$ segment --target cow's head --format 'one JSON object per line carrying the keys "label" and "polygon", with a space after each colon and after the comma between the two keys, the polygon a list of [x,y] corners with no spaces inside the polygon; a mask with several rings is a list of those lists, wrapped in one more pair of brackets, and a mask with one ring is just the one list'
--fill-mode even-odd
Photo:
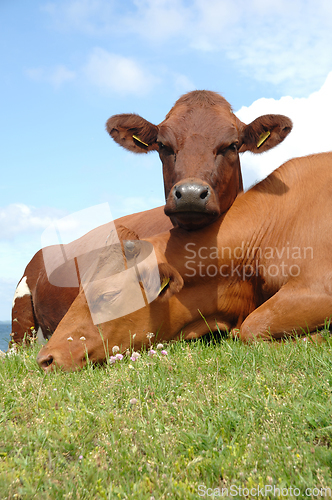
{"label": "cow's head", "polygon": [[[162,254],[166,242],[158,239],[162,246],[161,259],[151,261],[146,245],[153,246],[144,240],[141,246],[137,246],[135,241],[128,241],[121,244],[123,250],[117,245],[110,249],[110,255],[107,248],[101,251],[100,256],[82,279],[82,286],[78,295],[46,345],[41,350],[37,358],[38,363],[47,372],[59,367],[69,371],[85,366],[88,358],[91,362],[102,362],[111,355],[115,346],[119,347],[122,354],[128,349],[140,350],[144,345],[149,345],[149,332],[153,331],[157,332],[158,325],[163,328],[158,339],[169,340],[176,336],[178,326],[186,316],[190,319],[190,312],[184,310],[175,321],[172,312],[173,305],[169,302],[183,287],[183,279],[173,266],[168,264]],[[126,269],[121,269],[122,256],[126,262]],[[155,279],[156,275],[155,269],[159,279]],[[163,239],[164,235],[158,235]]]}
{"label": "cow's head", "polygon": [[146,153],[150,151],[158,151],[163,165],[164,184],[166,201],[165,212],[171,219],[172,223],[188,230],[197,229],[208,225],[229,209],[238,194],[243,189],[239,153],[247,151],[259,153],[269,150],[284,140],[292,128],[292,120],[282,115],[263,115],[247,125],[240,121],[233,113],[230,104],[218,94],[210,91],[193,91],[181,97],[159,125],[154,125],[138,115],[132,114],[122,114],[111,117],[106,124],[107,130],[114,140],[123,147],[135,153]]}

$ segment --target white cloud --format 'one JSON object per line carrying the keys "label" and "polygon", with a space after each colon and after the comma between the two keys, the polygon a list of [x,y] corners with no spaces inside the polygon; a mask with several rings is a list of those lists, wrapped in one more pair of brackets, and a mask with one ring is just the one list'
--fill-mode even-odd
{"label": "white cloud", "polygon": [[136,12],[133,12],[126,20],[126,24],[130,30],[137,33],[143,37],[152,40],[158,44],[165,42],[171,38],[185,35],[188,28],[192,24],[191,19],[193,12],[192,7],[187,5],[183,0],[135,0]]}
{"label": "white cloud", "polygon": [[101,48],[94,48],[87,57],[87,61],[85,65],[75,71],[70,70],[64,65],[59,65],[52,67],[29,68],[25,72],[30,79],[39,82],[46,82],[51,84],[54,88],[58,89],[64,84],[74,80],[80,74],[80,81],[85,78],[89,83],[104,91],[110,91],[122,94],[134,94],[139,95],[148,93],[155,84],[159,82],[159,79],[151,74],[137,62],[133,58],[129,58],[116,54],[111,53]]}
{"label": "white cloud", "polygon": [[262,98],[256,101],[249,107],[242,107],[236,114],[244,123],[249,123],[257,117],[264,114],[274,113],[283,114],[291,118],[293,122],[293,129],[288,137],[278,147],[260,155],[254,155],[246,152],[242,156],[241,161],[246,187],[255,181],[263,178],[284,162],[294,157],[332,150],[331,116],[332,112],[332,72],[330,72],[325,82],[319,91],[313,93],[307,98],[301,98],[283,97],[279,100]]}
{"label": "white cloud", "polygon": [[0,320],[9,320],[11,312],[11,305],[15,289],[18,282],[22,276],[25,268],[33,256],[41,247],[41,233],[53,220],[65,215],[64,211],[48,207],[39,209],[20,203],[16,203],[4,207],[0,207],[0,314]]}
{"label": "white cloud", "polygon": [[305,96],[320,85],[332,67],[332,54],[329,48],[332,44],[332,26],[331,5],[324,0],[314,2],[290,1],[255,0],[238,2],[235,9],[232,0],[195,0],[194,5],[196,12],[194,23],[195,28],[192,32],[191,45],[198,49],[218,52],[223,51],[226,56],[233,61],[243,73],[261,82],[269,83],[285,91]]}
{"label": "white cloud", "polygon": [[63,65],[59,65],[49,68],[31,68],[26,70],[27,76],[31,79],[38,82],[42,82],[44,81],[52,84],[56,89],[60,88],[63,84],[76,78],[76,73],[68,69]]}
{"label": "white cloud", "polygon": [[65,215],[64,211],[52,208],[34,208],[21,203],[16,203],[0,208],[0,240],[10,240],[21,234],[25,233],[29,234],[39,232],[39,233],[48,226],[56,219]]}
{"label": "white cloud", "polygon": [[86,66],[84,68],[84,72],[89,81],[102,89],[109,91],[126,94],[130,93],[139,95],[147,92],[157,83],[158,79],[150,74],[133,59],[120,56],[109,52],[101,48],[95,48],[89,56]]}
{"label": "white cloud", "polygon": [[[163,50],[174,51],[174,47],[187,53],[189,49],[202,52],[215,52],[217,61],[219,54],[229,59],[244,74],[262,83],[267,83],[276,87],[282,92],[305,96],[321,85],[332,66],[332,8],[329,0],[317,0],[313,2],[302,2],[302,0],[239,0],[235,5],[233,0],[148,0],[135,0],[124,8],[115,2],[103,0],[67,0],[45,4],[44,8],[59,26],[100,37],[116,38],[119,43],[127,37],[133,37],[133,43],[139,43],[143,39],[161,51],[161,60]],[[135,74],[137,69],[124,70],[119,61],[114,61],[120,66],[121,72]],[[103,86],[107,85],[113,88],[114,84],[105,81],[101,74],[98,80]]]}

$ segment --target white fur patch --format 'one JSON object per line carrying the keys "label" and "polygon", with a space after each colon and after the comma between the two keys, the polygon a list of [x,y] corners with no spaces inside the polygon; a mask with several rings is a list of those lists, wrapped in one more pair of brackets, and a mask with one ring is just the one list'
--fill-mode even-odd
{"label": "white fur patch", "polygon": [[25,275],[19,283],[15,291],[14,297],[13,300],[13,306],[14,308],[15,300],[18,298],[20,298],[26,295],[30,295],[31,297],[31,292],[27,284],[27,278]]}

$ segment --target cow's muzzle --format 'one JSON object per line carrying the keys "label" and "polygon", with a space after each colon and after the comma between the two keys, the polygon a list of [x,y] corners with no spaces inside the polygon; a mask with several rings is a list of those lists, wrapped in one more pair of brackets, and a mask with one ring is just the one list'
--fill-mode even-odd
{"label": "cow's muzzle", "polygon": [[167,200],[165,207],[165,214],[171,218],[173,224],[189,230],[203,227],[211,223],[219,217],[220,213],[213,190],[208,184],[197,179],[187,179],[174,185],[169,194]]}
{"label": "cow's muzzle", "polygon": [[48,372],[55,368],[53,356],[51,354],[47,354],[45,355],[41,352],[40,352],[37,357],[37,362],[40,367],[41,368],[46,372]]}

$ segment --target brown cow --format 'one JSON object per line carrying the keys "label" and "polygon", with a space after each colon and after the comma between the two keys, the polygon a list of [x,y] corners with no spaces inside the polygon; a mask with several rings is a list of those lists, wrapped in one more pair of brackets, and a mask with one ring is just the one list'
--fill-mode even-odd
{"label": "brown cow", "polygon": [[[211,222],[228,209],[242,188],[242,179],[238,152],[249,150],[257,154],[278,145],[292,129],[292,123],[288,118],[281,115],[264,115],[246,126],[234,115],[228,102],[217,93],[206,91],[195,91],[181,97],[159,126],[153,125],[137,115],[117,115],[108,120],[107,129],[113,138],[124,147],[135,152],[145,152],[158,149],[163,164],[165,189],[167,200],[165,211],[171,218],[172,222],[188,229],[196,229]],[[15,293],[12,314],[12,337],[14,342],[20,343],[29,331],[40,328],[45,339],[50,336],[70,306],[78,292],[78,287],[59,288],[49,283],[45,272],[42,251],[36,254],[28,265]],[[158,209],[120,219],[118,224],[125,224],[142,238],[170,229],[170,221],[162,212],[162,207]]]}
{"label": "brown cow", "polygon": [[167,115],[164,121],[157,126],[134,114],[122,114],[111,117],[107,123],[107,130],[114,140],[123,147],[135,153],[144,153],[158,150],[163,167],[164,184],[166,201],[165,212],[171,219],[173,224],[188,230],[197,229],[211,223],[228,210],[239,192],[243,190],[239,156],[239,152],[249,151],[259,153],[269,150],[285,139],[292,127],[292,120],[282,115],[263,115],[247,125],[240,121],[233,113],[230,104],[217,93],[209,91],[193,91],[181,97]]}
{"label": "brown cow", "polygon": [[[153,302],[132,313],[97,326],[93,325],[85,294],[81,291],[49,342],[38,354],[38,363],[47,372],[57,365],[69,371],[85,364],[87,355],[93,361],[102,361],[115,345],[120,347],[122,352],[130,347],[135,333],[135,350],[148,344],[147,332],[154,332],[160,340],[178,339],[181,335],[186,339],[200,337],[212,329],[227,330],[244,341],[256,339],[270,340],[296,334],[305,335],[329,323],[332,312],[332,279],[330,251],[332,244],[331,230],[332,196],[332,152],[290,160],[247,192],[239,196],[224,218],[201,230],[191,233],[178,228],[148,239],[156,253],[162,282],[167,284]],[[93,308],[103,307],[103,299],[111,310],[120,290],[103,288],[104,280],[92,282],[96,292]],[[131,242],[126,245],[138,245]]]}
{"label": "brown cow", "polygon": [[[39,330],[39,336],[46,338],[50,337],[76,297],[79,290],[79,286],[66,285],[65,281],[58,278],[51,285],[45,268],[43,250],[39,250],[26,267],[24,274],[18,285],[14,296],[12,312],[12,340],[16,343],[21,343],[25,337],[33,337],[32,332]],[[123,217],[113,221],[118,231],[119,238],[123,239],[123,230],[126,226],[125,233],[128,237],[128,226],[141,238],[148,237],[157,233],[172,228],[168,217],[164,215],[163,207],[154,209]],[[96,242],[100,240],[101,244],[105,243],[108,225],[104,225],[88,233],[84,236],[70,244],[72,254],[81,255],[85,253],[87,247],[91,246],[91,240],[96,247]],[[56,286],[57,282],[61,286]]]}

